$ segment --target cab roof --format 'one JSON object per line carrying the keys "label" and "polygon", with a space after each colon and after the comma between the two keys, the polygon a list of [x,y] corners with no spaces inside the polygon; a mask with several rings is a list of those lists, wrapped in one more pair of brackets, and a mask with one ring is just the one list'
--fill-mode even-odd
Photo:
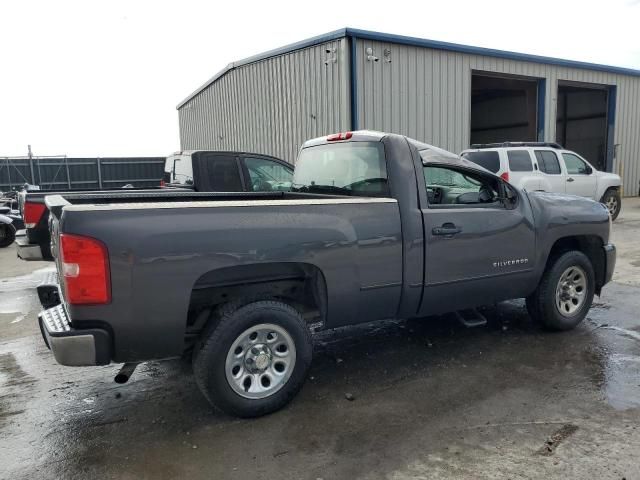
{"label": "cab roof", "polygon": [[448,164],[454,166],[460,166],[485,172],[493,173],[474,163],[458,155],[443,149],[402,135],[384,132],[369,130],[358,130],[360,131],[345,132],[351,135],[347,139],[335,141],[328,140],[332,135],[314,138],[307,141],[303,144],[302,149],[332,143],[361,142],[369,141],[372,142],[378,142],[388,137],[394,137],[405,140],[419,152],[423,164]]}

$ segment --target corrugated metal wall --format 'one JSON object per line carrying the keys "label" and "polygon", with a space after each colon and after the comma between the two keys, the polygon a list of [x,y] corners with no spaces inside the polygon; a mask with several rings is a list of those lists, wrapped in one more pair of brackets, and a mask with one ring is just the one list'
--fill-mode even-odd
{"label": "corrugated metal wall", "polygon": [[[557,81],[567,81],[613,85],[617,85],[614,143],[618,145],[612,171],[622,175],[625,195],[637,195],[640,178],[640,77],[513,60],[358,39],[356,44],[357,72],[358,127],[400,133],[457,153],[469,147],[471,98],[471,71],[485,71],[540,78],[546,78],[545,115],[545,140],[555,142]],[[370,54],[379,61],[367,60]]]}
{"label": "corrugated metal wall", "polygon": [[349,69],[347,39],[340,39],[241,66],[231,70],[182,106],[179,110],[181,149],[187,149],[238,150],[267,154],[293,162],[302,143],[307,139],[348,129],[350,124],[349,105]]}
{"label": "corrugated metal wall", "polygon": [[158,186],[163,174],[165,161],[165,157],[99,158],[69,158],[65,157],[45,158],[0,158],[0,190],[8,190],[15,187],[19,187],[26,183],[38,185],[44,190],[65,189],[102,189],[119,188],[126,184],[131,184],[138,188]]}

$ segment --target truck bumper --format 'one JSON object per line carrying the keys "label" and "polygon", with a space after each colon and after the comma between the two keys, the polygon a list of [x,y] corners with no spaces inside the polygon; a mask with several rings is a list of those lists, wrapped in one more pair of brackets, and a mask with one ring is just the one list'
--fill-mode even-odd
{"label": "truck bumper", "polygon": [[45,344],[53,353],[54,357],[59,364],[67,366],[82,366],[105,365],[110,363],[110,353],[111,339],[109,333],[105,330],[96,328],[86,329],[73,329],[63,303],[50,308],[42,311],[38,316],[38,321]]}
{"label": "truck bumper", "polygon": [[612,278],[615,267],[616,259],[616,250],[615,245],[611,244],[607,244],[603,246],[605,254],[605,274],[604,281],[603,285],[610,282]]}
{"label": "truck bumper", "polygon": [[17,246],[17,256],[23,260],[32,261],[43,260],[43,256],[40,245],[30,243],[26,234],[26,230],[18,230],[16,233],[16,237],[15,242]]}

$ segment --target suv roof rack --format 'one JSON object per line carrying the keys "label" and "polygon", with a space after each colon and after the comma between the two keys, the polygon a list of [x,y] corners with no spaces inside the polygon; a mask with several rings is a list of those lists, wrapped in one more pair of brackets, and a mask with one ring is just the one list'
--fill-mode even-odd
{"label": "suv roof rack", "polygon": [[564,149],[560,144],[553,142],[502,142],[500,143],[476,144],[472,144],[470,148],[479,149],[491,148],[510,147],[547,147],[559,149]]}

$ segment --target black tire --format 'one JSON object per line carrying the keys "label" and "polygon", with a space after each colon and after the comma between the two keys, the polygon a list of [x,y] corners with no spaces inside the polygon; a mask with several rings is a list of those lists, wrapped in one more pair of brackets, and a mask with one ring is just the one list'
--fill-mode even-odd
{"label": "black tire", "polygon": [[[312,341],[309,329],[298,311],[283,302],[262,300],[242,305],[230,304],[223,307],[218,313],[216,320],[203,334],[201,341],[197,343],[194,349],[193,367],[196,382],[204,395],[213,406],[231,415],[242,417],[257,417],[271,413],[284,407],[300,390],[306,378],[312,359]],[[295,346],[295,361],[290,375],[281,388],[265,398],[255,399],[246,398],[235,392],[227,378],[226,365],[227,355],[235,341],[253,326],[266,323],[273,324],[285,330],[291,338]]]}
{"label": "black tire", "polygon": [[[595,275],[593,267],[588,257],[580,251],[568,251],[557,256],[550,261],[535,292],[526,299],[527,310],[532,319],[548,329],[558,331],[564,331],[573,329],[585,318],[591,306],[595,290]],[[585,294],[582,302],[575,312],[569,314],[560,310],[557,304],[557,289],[564,273],[573,267],[578,267],[584,274],[586,285],[583,289]]]}
{"label": "black tire", "polygon": [[621,199],[619,189],[611,188],[606,191],[601,200],[601,202],[607,207],[610,212],[612,218],[612,222],[616,220],[621,210]]}
{"label": "black tire", "polygon": [[15,238],[16,231],[14,226],[10,224],[0,224],[0,248],[4,248],[10,246],[14,242]]}

